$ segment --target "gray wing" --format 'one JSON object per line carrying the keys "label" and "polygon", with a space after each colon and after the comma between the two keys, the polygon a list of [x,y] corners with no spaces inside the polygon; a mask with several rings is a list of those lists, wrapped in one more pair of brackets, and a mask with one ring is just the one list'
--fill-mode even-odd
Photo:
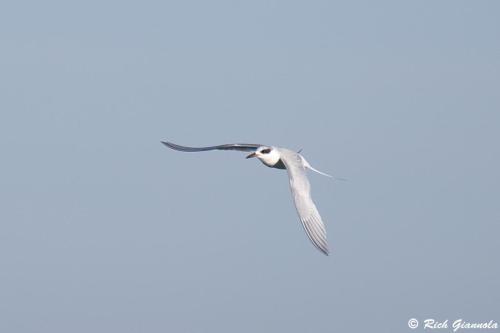
{"label": "gray wing", "polygon": [[327,256],[329,253],[325,227],[320,215],[310,195],[310,184],[307,178],[305,166],[300,155],[292,151],[286,150],[284,151],[280,150],[281,158],[287,169],[289,177],[291,192],[299,216],[305,231],[312,243],[322,252]]}
{"label": "gray wing", "polygon": [[162,141],[164,145],[172,149],[185,152],[195,152],[215,150],[235,150],[239,151],[252,152],[262,145],[258,144],[241,144],[243,143],[227,144],[204,147],[190,147],[178,145],[170,142]]}

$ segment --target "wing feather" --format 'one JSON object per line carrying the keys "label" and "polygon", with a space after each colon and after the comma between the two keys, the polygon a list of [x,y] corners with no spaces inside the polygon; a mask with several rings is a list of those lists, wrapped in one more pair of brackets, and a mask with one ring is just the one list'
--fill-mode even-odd
{"label": "wing feather", "polygon": [[259,147],[263,145],[257,144],[246,144],[242,143],[226,144],[213,146],[201,147],[193,147],[183,146],[165,141],[161,141],[164,145],[172,149],[185,152],[197,152],[215,150],[233,150],[249,152],[255,151]]}
{"label": "wing feather", "polygon": [[305,166],[300,155],[290,150],[280,149],[281,158],[287,169],[289,177],[291,192],[301,222],[306,233],[310,240],[316,248],[326,255],[330,254],[329,253],[325,227],[320,215],[311,197],[310,190],[310,184],[307,178]]}

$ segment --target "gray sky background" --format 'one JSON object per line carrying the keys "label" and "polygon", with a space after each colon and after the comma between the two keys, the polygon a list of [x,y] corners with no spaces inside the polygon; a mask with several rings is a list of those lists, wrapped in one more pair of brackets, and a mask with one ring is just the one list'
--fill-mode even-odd
{"label": "gray sky background", "polygon": [[[13,1],[0,5],[0,172],[0,332],[407,332],[409,317],[477,321],[500,320],[500,271],[499,267],[500,197],[500,4],[495,1],[336,2],[330,1],[206,1],[176,2],[89,1],[74,3],[62,1]],[[168,150],[159,143],[164,139],[188,145],[254,142],[300,149],[314,167],[350,180],[338,183],[311,173],[314,198],[327,225],[332,255],[327,258],[314,249],[303,232],[290,197],[286,173],[267,168],[237,152],[185,154]]]}

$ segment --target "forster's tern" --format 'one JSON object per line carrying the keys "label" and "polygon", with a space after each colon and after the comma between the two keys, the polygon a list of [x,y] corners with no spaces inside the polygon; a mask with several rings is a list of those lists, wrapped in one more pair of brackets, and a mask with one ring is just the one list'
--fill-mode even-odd
{"label": "forster's tern", "polygon": [[239,151],[250,152],[247,158],[257,157],[262,163],[268,167],[287,170],[293,199],[301,222],[307,235],[316,248],[326,255],[329,254],[325,227],[320,215],[310,195],[310,185],[306,175],[306,168],[326,176],[333,177],[315,169],[310,165],[300,153],[285,148],[256,144],[228,144],[205,147],[188,147],[162,141],[163,144],[172,149],[185,152],[197,152],[215,150],[235,150]]}

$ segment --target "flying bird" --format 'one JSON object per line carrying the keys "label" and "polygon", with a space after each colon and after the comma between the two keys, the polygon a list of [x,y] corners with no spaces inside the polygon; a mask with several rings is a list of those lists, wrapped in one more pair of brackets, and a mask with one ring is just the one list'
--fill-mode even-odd
{"label": "flying bird", "polygon": [[310,190],[310,184],[307,178],[306,171],[308,169],[326,176],[333,177],[315,169],[310,165],[300,153],[285,148],[256,144],[245,144],[241,143],[227,144],[204,147],[190,147],[178,145],[170,142],[161,141],[166,146],[177,151],[188,152],[198,152],[216,150],[233,150],[238,151],[251,152],[246,158],[257,158],[265,165],[272,168],[282,169],[286,169],[288,173],[291,192],[296,209],[303,227],[308,237],[316,248],[326,255],[329,255],[325,226],[319,213],[311,197]]}

